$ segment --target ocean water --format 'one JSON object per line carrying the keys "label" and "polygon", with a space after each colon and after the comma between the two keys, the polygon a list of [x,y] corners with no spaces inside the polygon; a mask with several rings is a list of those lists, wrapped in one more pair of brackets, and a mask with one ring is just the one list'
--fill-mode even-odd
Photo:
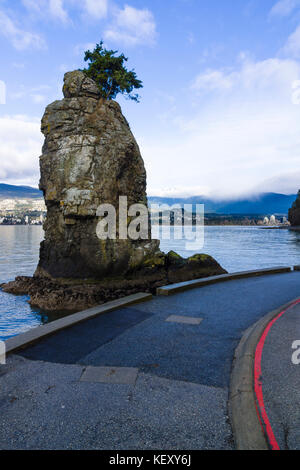
{"label": "ocean water", "polygon": [[[204,246],[201,252],[213,256],[227,271],[232,272],[278,266],[291,266],[300,264],[300,233],[288,230],[267,230],[256,227],[210,226],[205,228]],[[39,254],[39,245],[43,237],[43,231],[41,226],[0,226],[0,283],[12,280],[18,275],[32,275],[37,265]],[[0,339],[7,339],[31,328],[55,319],[58,315],[51,315],[29,306],[27,296],[15,296],[7,294],[0,290]],[[194,254],[200,250],[190,251],[186,250],[186,240],[161,240],[161,249],[166,252],[173,250],[186,257]]]}

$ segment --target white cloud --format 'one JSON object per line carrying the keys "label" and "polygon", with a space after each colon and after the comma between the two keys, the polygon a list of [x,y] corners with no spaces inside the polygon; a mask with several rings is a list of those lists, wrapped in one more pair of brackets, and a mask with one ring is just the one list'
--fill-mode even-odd
{"label": "white cloud", "polygon": [[[148,193],[154,195],[158,188],[175,188],[177,191],[163,189],[164,195],[170,194],[177,195],[207,195],[213,197],[234,197],[238,195],[251,193],[255,188],[258,193],[266,190],[265,180],[271,178],[280,182],[281,177],[284,172],[294,173],[300,170],[300,138],[298,130],[298,124],[300,117],[300,110],[295,109],[293,114],[276,106],[272,109],[262,111],[260,107],[250,113],[245,110],[240,111],[237,107],[228,111],[215,109],[215,118],[208,121],[200,114],[194,117],[192,121],[186,123],[192,130],[178,131],[178,137],[161,139],[161,144],[154,145],[150,142],[144,142],[141,146],[142,153],[148,170]],[[295,177],[291,185],[286,184],[289,192],[296,192],[300,182],[295,183]],[[281,186],[273,184],[273,190],[282,190]]]}
{"label": "white cloud", "polygon": [[97,19],[101,19],[106,17],[107,16],[108,8],[108,0],[84,0],[82,6],[84,7],[85,13],[86,13],[93,18]]}
{"label": "white cloud", "polygon": [[187,39],[190,44],[194,44],[196,40],[195,41],[195,36],[193,32],[189,32],[187,36]]}
{"label": "white cloud", "polygon": [[32,16],[42,16],[48,19],[50,15],[50,17],[56,20],[66,23],[71,20],[70,19],[66,10],[64,7],[64,0],[22,0],[23,5],[24,5]]}
{"label": "white cloud", "polygon": [[65,73],[69,71],[70,70],[70,66],[69,66],[65,64],[61,64],[59,67],[59,71],[63,73]]}
{"label": "white cloud", "polygon": [[192,89],[199,91],[203,90],[205,91],[220,90],[227,90],[231,89],[234,83],[235,79],[235,74],[234,72],[226,74],[223,70],[214,70],[208,69],[203,73],[198,75],[194,81],[192,85]]}
{"label": "white cloud", "polygon": [[46,0],[22,0],[23,5],[26,7],[29,12],[34,13],[39,13],[41,12],[43,7],[45,7],[46,3]]}
{"label": "white cloud", "polygon": [[25,6],[33,18],[45,17],[47,20],[49,16],[54,19],[66,23],[71,21],[70,17],[66,8],[67,3],[70,10],[72,8],[81,10],[86,18],[98,20],[106,17],[108,13],[108,0],[32,0],[22,0],[23,5]]}
{"label": "white cloud", "polygon": [[4,81],[0,80],[0,105],[6,104],[6,85]]}
{"label": "white cloud", "polygon": [[299,65],[294,61],[288,59],[284,60],[276,58],[272,58],[256,62],[251,61],[245,58],[240,66],[232,69],[214,70],[210,69],[198,75],[192,84],[191,88],[197,92],[204,93],[215,91],[226,92],[233,90],[236,92],[248,93],[250,90],[261,91],[264,96],[270,95],[270,90],[275,88],[288,86],[288,91],[292,85],[291,77],[298,77]]}
{"label": "white cloud", "polygon": [[192,195],[204,195],[208,193],[210,188],[206,186],[189,186],[179,185],[172,187],[150,187],[147,193],[148,196],[166,197],[171,198],[186,198]]}
{"label": "white cloud", "polygon": [[33,184],[37,185],[39,178],[39,154],[40,156],[43,137],[40,131],[40,120],[31,118],[26,116],[5,116],[0,118],[0,159],[1,163],[0,170],[0,180],[17,184]]}
{"label": "white cloud", "polygon": [[11,66],[17,69],[23,69],[25,68],[25,64],[21,63],[14,62],[10,65],[13,65]]}
{"label": "white cloud", "polygon": [[287,56],[295,58],[299,58],[300,56],[300,24],[296,29],[289,37],[286,43],[282,49],[281,52]]}
{"label": "white cloud", "polygon": [[289,16],[299,5],[300,7],[300,0],[278,0],[272,8],[270,14],[273,16]]}
{"label": "white cloud", "polygon": [[[300,25],[298,25],[294,32],[289,36],[286,42],[279,52],[281,56],[299,59],[300,55]],[[281,16],[288,16],[296,10],[300,8],[300,0],[280,0],[275,4],[270,13],[273,17],[274,15]]]}
{"label": "white cloud", "polygon": [[14,47],[18,50],[24,50],[30,48],[40,49],[44,49],[46,46],[44,39],[38,34],[23,30],[3,11],[0,11],[0,33],[8,39],[10,40]]}
{"label": "white cloud", "polygon": [[49,93],[51,91],[51,87],[48,85],[43,85],[45,84],[33,87],[25,87],[23,84],[19,89],[9,93],[9,98],[15,100],[23,99],[24,98],[30,96],[35,104],[39,104],[44,103],[48,98],[49,100],[49,95],[48,97],[44,94],[41,92],[45,92]]}
{"label": "white cloud", "polygon": [[104,32],[105,39],[131,46],[140,45],[151,45],[155,43],[156,35],[156,24],[152,12],[147,9],[137,9],[126,4],[122,10],[116,10],[115,17],[113,24]]}
{"label": "white cloud", "polygon": [[[162,187],[164,194],[203,194],[215,197],[229,197],[272,189],[276,191],[286,190],[291,193],[297,191],[299,184],[293,176],[296,172],[300,173],[300,135],[299,131],[300,113],[300,105],[293,105],[293,85],[300,77],[300,64],[290,60],[270,59],[256,62],[246,61],[229,71],[219,70],[211,70],[212,84],[207,78],[209,74],[202,74],[193,82],[200,94],[194,98],[196,108],[187,110],[184,115],[173,116],[157,138],[158,144],[144,138],[139,142],[148,172],[148,192],[153,195]],[[281,175],[286,175],[284,185],[279,183]]]}
{"label": "white cloud", "polygon": [[74,54],[76,55],[80,55],[84,54],[85,51],[90,50],[94,50],[94,49],[96,45],[95,43],[86,43],[82,44],[78,44],[75,46],[74,47]]}
{"label": "white cloud", "polygon": [[296,194],[296,193],[300,187],[300,170],[294,170],[289,172],[283,173],[274,177],[266,179],[257,189],[258,192],[260,192],[263,186],[265,192],[277,192],[285,194]]}
{"label": "white cloud", "polygon": [[[300,25],[298,25],[294,32],[289,36],[284,46],[280,49],[279,53],[284,56],[298,59],[300,56]],[[275,4],[270,12],[271,16],[288,16],[296,10],[300,8],[300,0],[280,0]]]}
{"label": "white cloud", "polygon": [[49,0],[49,9],[50,13],[53,17],[57,18],[63,22],[67,22],[69,19],[68,15],[66,11],[63,6],[63,0]]}
{"label": "white cloud", "polygon": [[46,97],[45,95],[37,94],[32,94],[31,96],[32,98],[34,103],[36,104],[40,104],[45,102],[46,101]]}

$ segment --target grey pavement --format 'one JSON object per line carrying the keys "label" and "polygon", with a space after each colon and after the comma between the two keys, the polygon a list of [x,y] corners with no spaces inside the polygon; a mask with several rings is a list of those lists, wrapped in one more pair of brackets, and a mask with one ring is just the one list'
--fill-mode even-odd
{"label": "grey pavement", "polygon": [[292,356],[295,351],[291,348],[295,341],[300,341],[300,305],[297,305],[287,311],[272,327],[267,337],[264,347],[262,357],[262,378],[263,394],[266,411],[276,439],[281,449],[286,450],[300,450],[300,364],[294,364],[292,360]]}
{"label": "grey pavement", "polygon": [[[184,449],[233,449],[234,445],[227,410],[228,391],[233,354],[245,330],[265,314],[300,295],[300,271],[239,280],[198,288],[168,297],[155,297],[151,301],[105,314],[56,334],[8,358],[8,364],[0,367],[0,449]],[[108,383],[80,380],[88,367],[103,368],[138,368],[136,380],[129,383]],[[203,319],[195,324],[165,321],[172,315]]]}

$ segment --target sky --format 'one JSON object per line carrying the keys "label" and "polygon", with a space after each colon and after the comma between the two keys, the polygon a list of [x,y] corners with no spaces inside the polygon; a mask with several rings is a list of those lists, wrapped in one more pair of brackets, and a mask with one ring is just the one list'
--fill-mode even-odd
{"label": "sky", "polygon": [[272,191],[288,194],[296,193],[300,187],[300,0],[141,0],[0,0],[0,183],[39,185],[39,160],[43,138],[40,132],[40,121],[46,105],[61,98],[64,72],[84,67],[84,51],[92,48],[102,39],[107,48],[123,52],[129,58],[128,67],[135,70],[145,87],[139,91],[141,102],[137,104],[119,96],[118,100],[141,149],[148,175],[148,195],[177,196],[203,195],[214,198],[229,198]]}

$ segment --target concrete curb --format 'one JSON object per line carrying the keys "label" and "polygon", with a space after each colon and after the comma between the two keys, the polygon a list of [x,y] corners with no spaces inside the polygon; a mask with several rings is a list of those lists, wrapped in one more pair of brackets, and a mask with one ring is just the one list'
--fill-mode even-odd
{"label": "concrete curb", "polygon": [[292,267],[275,267],[271,268],[258,270],[238,272],[236,273],[226,274],[188,281],[170,285],[164,286],[157,288],[156,293],[158,295],[162,295],[166,296],[174,294],[194,288],[201,287],[222,282],[245,278],[288,272],[292,271]]}
{"label": "concrete curb", "polygon": [[55,333],[87,320],[91,319],[101,314],[102,314],[138,303],[152,299],[152,294],[144,293],[137,293],[126,297],[109,302],[65,317],[44,325],[32,329],[19,335],[8,339],[4,342],[6,347],[6,354],[16,351],[45,338]]}
{"label": "concrete curb", "polygon": [[269,313],[258,321],[245,332],[235,352],[233,362],[229,394],[229,414],[234,437],[237,450],[269,450],[269,446],[257,413],[256,402],[254,388],[254,364],[256,347],[267,325],[283,310],[289,307],[296,300],[294,300]]}

